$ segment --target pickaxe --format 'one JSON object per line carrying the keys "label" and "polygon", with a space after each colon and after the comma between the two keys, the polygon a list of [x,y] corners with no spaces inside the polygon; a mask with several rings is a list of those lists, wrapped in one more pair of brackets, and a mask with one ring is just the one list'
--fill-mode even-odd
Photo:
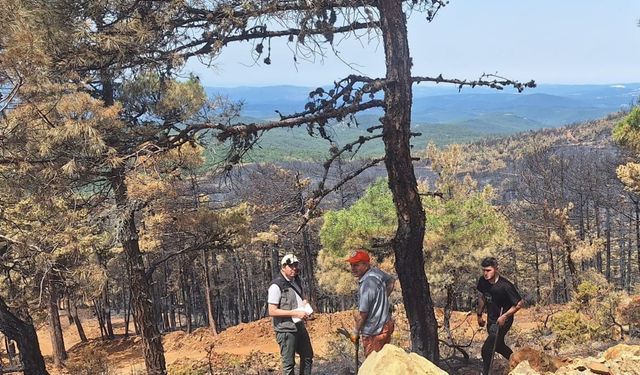
{"label": "pickaxe", "polygon": [[[359,366],[359,338],[354,342],[355,348],[355,375],[357,375]],[[351,340],[351,335],[347,329],[343,327],[337,329],[337,333],[343,335],[348,339]]]}

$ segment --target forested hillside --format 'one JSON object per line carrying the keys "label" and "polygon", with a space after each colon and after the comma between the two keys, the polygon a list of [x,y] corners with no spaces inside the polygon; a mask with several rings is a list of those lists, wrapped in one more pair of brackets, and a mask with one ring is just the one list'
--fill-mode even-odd
{"label": "forested hillside", "polygon": [[[637,83],[624,85],[543,85],[522,94],[493,92],[487,89],[466,89],[459,92],[455,88],[418,86],[415,90],[412,118],[412,129],[418,134],[411,140],[414,147],[423,148],[430,142],[443,146],[456,143],[468,143],[496,138],[531,130],[550,129],[597,119],[621,110],[628,110],[637,100],[640,89]],[[210,96],[222,95],[242,103],[240,111],[242,120],[250,119],[261,122],[276,118],[278,113],[294,112],[303,107],[312,89],[289,86],[273,86],[269,87],[205,88]],[[276,162],[290,160],[321,161],[329,155],[329,143],[320,136],[310,137],[306,129],[276,129],[263,135],[256,146],[247,156],[248,161]],[[339,145],[368,134],[367,129],[379,124],[380,111],[370,110],[357,115],[357,121],[333,123],[328,130],[333,141]],[[375,157],[383,153],[385,147],[381,141],[372,141],[356,157]]]}

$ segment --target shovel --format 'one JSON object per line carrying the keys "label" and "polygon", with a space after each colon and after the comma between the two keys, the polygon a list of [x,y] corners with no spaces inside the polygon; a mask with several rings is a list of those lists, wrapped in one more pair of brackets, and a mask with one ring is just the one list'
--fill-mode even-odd
{"label": "shovel", "polygon": [[[489,327],[489,331],[491,332],[492,328],[495,327],[495,337],[492,348],[491,357],[489,365],[489,373],[486,375],[490,375],[492,372],[492,368],[493,360],[495,355],[495,351],[497,343],[499,333],[500,329],[498,322],[495,323],[495,324]],[[500,312],[499,316],[501,316],[503,312],[503,308],[500,308]]]}
{"label": "shovel", "polygon": [[[357,375],[359,366],[359,339],[354,343],[355,345],[355,375]],[[337,333],[343,335],[348,339],[350,340],[351,336],[351,335],[347,329],[343,327],[337,329]]]}

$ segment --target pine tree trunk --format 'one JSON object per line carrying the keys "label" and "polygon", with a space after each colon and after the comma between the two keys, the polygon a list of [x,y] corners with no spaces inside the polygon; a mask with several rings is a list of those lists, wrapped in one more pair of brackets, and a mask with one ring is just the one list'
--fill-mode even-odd
{"label": "pine tree trunk", "polygon": [[[572,256],[573,252],[573,247],[570,242],[565,244],[566,258],[566,263],[569,271],[570,279],[570,284],[573,292],[577,291],[577,271],[575,263]],[[567,295],[567,302],[569,297]]]}
{"label": "pine tree trunk", "polygon": [[536,302],[540,303],[541,297],[541,292],[540,287],[541,289],[540,278],[540,268],[539,251],[537,242],[534,241],[535,264],[535,278],[536,298]]}
{"label": "pine tree trunk", "polygon": [[314,262],[315,256],[314,256],[311,244],[311,235],[308,226],[305,226],[301,229],[303,242],[303,265],[304,263],[303,271],[305,275],[305,279],[307,283],[307,287],[305,291],[307,300],[311,303],[312,306],[315,306],[317,301],[317,292],[315,283]]}
{"label": "pine tree trunk", "polygon": [[162,287],[162,283],[155,283],[152,289],[154,295],[153,300],[157,302],[153,303],[155,321],[158,323],[158,330],[161,332],[166,332],[167,328],[164,322],[163,316],[164,316],[163,310],[162,295],[161,289]]}
{"label": "pine tree trunk", "polygon": [[78,334],[81,340],[81,342],[88,342],[88,341],[78,314],[77,307],[77,306],[74,300],[73,304],[68,298],[67,301],[68,305],[67,306],[68,312],[74,323],[78,332]]}
{"label": "pine tree trunk", "polygon": [[423,240],[425,232],[425,215],[418,192],[410,151],[411,114],[412,96],[411,67],[405,15],[402,9],[402,0],[387,0],[378,3],[385,54],[387,84],[385,88],[385,114],[383,120],[383,140],[385,147],[385,164],[398,220],[398,226],[393,242],[396,261],[396,269],[402,288],[403,299],[411,333],[412,350],[437,364],[439,360],[437,325],[429,287],[425,272],[423,250]]}
{"label": "pine tree trunk", "polygon": [[215,316],[214,299],[212,287],[211,283],[209,263],[208,256],[206,250],[202,250],[202,257],[203,267],[205,286],[205,296],[207,312],[208,324],[209,328],[214,335],[217,335],[217,328]]}
{"label": "pine tree trunk", "polygon": [[99,326],[100,329],[101,339],[105,339],[106,337],[106,329],[103,318],[102,313],[102,309],[100,305],[100,301],[94,299],[93,301],[94,305],[94,309]]}
{"label": "pine tree trunk", "polygon": [[73,316],[71,312],[71,308],[70,303],[71,305],[70,299],[71,298],[67,296],[64,300],[65,308],[67,313],[67,317],[69,325],[70,325],[74,324],[74,320]]}
{"label": "pine tree trunk", "polygon": [[[635,226],[636,247],[637,255],[637,261],[639,269],[640,269],[640,203],[638,200],[634,200]],[[629,258],[629,262],[631,262],[631,258]]]}
{"label": "pine tree trunk", "polygon": [[513,266],[512,271],[512,275],[514,286],[519,289],[518,267],[517,256],[516,250],[512,248],[508,250],[510,250],[512,255]]}
{"label": "pine tree trunk", "polygon": [[2,298],[0,298],[0,331],[11,340],[16,342],[22,362],[25,375],[49,375],[46,369],[45,363],[39,347],[38,338],[33,324],[28,320],[22,320],[11,311]]}
{"label": "pine tree trunk", "polygon": [[280,262],[279,258],[278,249],[274,246],[271,250],[271,272],[272,272],[271,276],[271,280],[275,279],[279,273],[280,272],[280,268],[279,266]]}
{"label": "pine tree trunk", "polygon": [[[585,240],[585,216],[584,209],[585,201],[581,193],[578,194],[579,198],[579,239],[583,241]],[[583,259],[580,264],[581,270],[584,272],[587,268],[587,260]]]}
{"label": "pine tree trunk", "polygon": [[[594,215],[596,230],[596,238],[599,239],[601,238],[601,233],[602,227],[601,229],[600,214],[600,209],[597,205],[594,208]],[[596,268],[599,273],[603,273],[603,266],[602,249],[599,249],[596,254]]]}
{"label": "pine tree trunk", "polygon": [[48,302],[48,307],[49,329],[52,346],[54,365],[59,368],[63,367],[64,362],[68,357],[67,353],[65,348],[58,307],[58,298],[59,298],[57,290],[56,282],[52,277],[48,277],[48,287],[49,291]]}
{"label": "pine tree trunk", "polygon": [[169,301],[170,305],[169,308],[169,320],[170,326],[172,331],[175,331],[177,329],[176,316],[175,306],[176,300],[174,293],[172,292],[169,297]]}
{"label": "pine tree trunk", "polygon": [[551,298],[551,303],[556,304],[558,301],[557,294],[557,290],[556,271],[555,262],[553,254],[553,249],[550,245],[550,239],[551,233],[549,228],[547,228],[546,242],[546,246],[549,256],[550,276]]}
{"label": "pine tree trunk", "polygon": [[181,269],[180,275],[182,296],[184,301],[186,322],[186,329],[187,333],[192,333],[192,312],[191,299],[190,288],[185,269],[184,264]]}
{"label": "pine tree trunk", "polygon": [[561,253],[564,252],[559,258],[560,258],[563,274],[562,283],[563,289],[562,302],[565,303],[569,301],[569,285],[572,281],[571,273],[569,271],[567,267],[568,252],[565,248],[561,248]]}
{"label": "pine tree trunk", "polygon": [[446,300],[443,313],[443,327],[446,333],[448,341],[453,344],[453,336],[450,325],[453,306],[453,302],[454,296],[453,287],[454,286],[450,285],[446,287]]}
{"label": "pine tree trunk", "polygon": [[175,331],[177,327],[176,323],[175,306],[175,296],[173,292],[168,290],[169,278],[169,269],[168,262],[164,262],[163,268],[164,282],[166,290],[165,303],[166,304],[165,311],[167,311],[168,325],[170,331]]}
{"label": "pine tree trunk", "polygon": [[131,292],[129,289],[128,296],[128,297],[125,309],[125,319],[124,317],[125,325],[125,331],[124,336],[126,337],[130,336],[129,335],[130,317],[132,308],[131,303]]}
{"label": "pine tree trunk", "polygon": [[109,296],[109,287],[108,280],[106,280],[102,290],[101,296],[102,300],[101,302],[102,310],[102,316],[105,327],[106,338],[111,340],[115,338],[111,317],[111,310]]}
{"label": "pine tree trunk", "polygon": [[626,245],[624,229],[624,225],[622,222],[619,228],[619,238],[618,242],[619,252],[619,271],[620,275],[619,276],[618,284],[621,289],[624,289],[626,276],[625,257],[626,254],[625,249]]}
{"label": "pine tree trunk", "polygon": [[627,266],[626,274],[626,278],[625,289],[629,295],[630,293],[631,295],[632,275],[632,260],[631,262],[632,256],[632,242],[630,238],[627,248],[627,258],[626,256],[627,261],[626,268]]}
{"label": "pine tree trunk", "polygon": [[605,222],[606,227],[605,231],[606,239],[605,249],[606,253],[606,262],[605,275],[608,282],[611,282],[612,278],[611,277],[611,261],[612,263],[611,254],[611,216],[610,209],[608,206],[606,209],[606,224]]}
{"label": "pine tree trunk", "polygon": [[136,207],[131,207],[132,202],[128,200],[123,171],[117,169],[112,171],[110,180],[115,196],[117,207],[121,215],[119,219],[119,236],[127,259],[132,295],[132,302],[134,317],[138,325],[142,338],[143,352],[147,374],[152,375],[167,375],[163,346],[153,312],[153,306],[151,290],[142,255],[139,245],[138,232],[136,227],[135,218]]}

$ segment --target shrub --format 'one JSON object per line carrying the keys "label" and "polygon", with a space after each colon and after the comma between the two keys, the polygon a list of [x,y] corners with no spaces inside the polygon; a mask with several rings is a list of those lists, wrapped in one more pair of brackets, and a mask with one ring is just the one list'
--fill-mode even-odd
{"label": "shrub", "polygon": [[586,272],[581,275],[579,284],[576,291],[573,296],[574,297],[574,301],[578,303],[577,309],[586,308],[596,302],[598,297],[604,295],[613,290],[612,286],[601,273],[592,271],[590,272]]}
{"label": "shrub", "polygon": [[75,357],[71,360],[67,361],[66,366],[67,370],[72,374],[77,375],[109,375],[111,373],[108,367],[108,356],[106,352],[95,348],[86,347],[79,351]]}
{"label": "shrub", "polygon": [[636,295],[628,299],[625,303],[618,307],[619,313],[622,319],[622,322],[629,325],[629,332],[631,336],[640,336],[640,295]]}
{"label": "shrub", "polygon": [[169,374],[176,375],[205,375],[209,374],[209,368],[207,363],[203,361],[192,360],[188,359],[183,359],[175,362],[169,365],[167,369]]}
{"label": "shrub", "polygon": [[629,324],[640,325],[640,295],[635,295],[637,296],[632,296],[629,300],[620,311],[621,316],[624,320],[625,323]]}
{"label": "shrub", "polygon": [[567,343],[575,343],[588,339],[590,330],[589,326],[585,321],[579,312],[569,310],[567,311],[559,312],[552,318],[551,327],[557,338],[557,343],[560,345]]}
{"label": "shrub", "polygon": [[580,304],[585,305],[589,305],[599,294],[601,288],[593,282],[589,281],[585,281],[578,285],[577,290],[575,294],[575,298]]}

